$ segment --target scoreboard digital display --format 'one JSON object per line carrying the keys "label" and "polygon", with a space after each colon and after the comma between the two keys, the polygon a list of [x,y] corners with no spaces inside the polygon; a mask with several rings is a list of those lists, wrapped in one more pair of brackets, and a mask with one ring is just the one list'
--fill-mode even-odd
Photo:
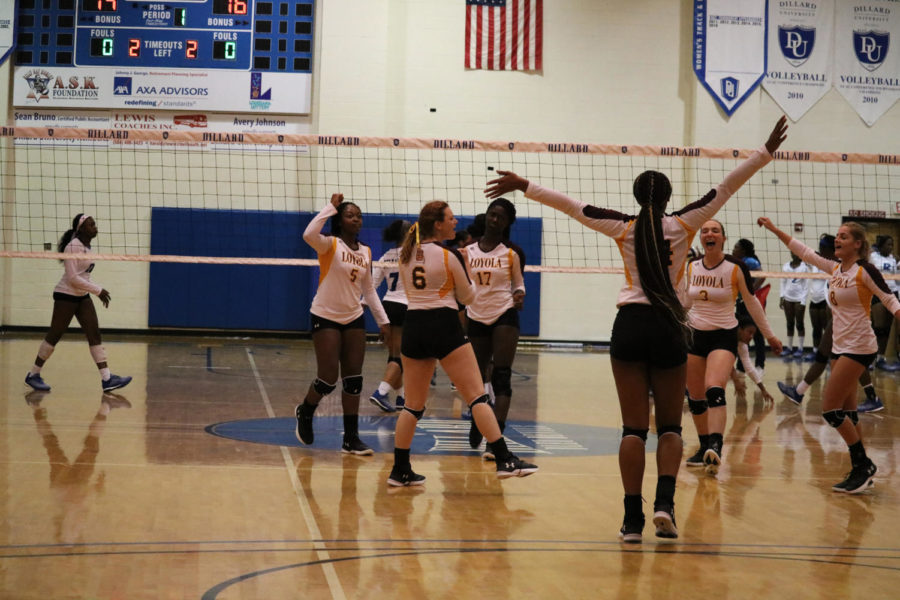
{"label": "scoreboard digital display", "polygon": [[[179,0],[172,2],[139,2],[119,0],[19,0],[14,105],[89,106],[100,108],[135,107],[279,112],[293,114],[308,114],[312,58],[314,0]],[[172,88],[180,89],[193,98],[172,99]],[[242,87],[248,91],[246,97],[237,93]],[[186,83],[197,89],[188,91]]]}

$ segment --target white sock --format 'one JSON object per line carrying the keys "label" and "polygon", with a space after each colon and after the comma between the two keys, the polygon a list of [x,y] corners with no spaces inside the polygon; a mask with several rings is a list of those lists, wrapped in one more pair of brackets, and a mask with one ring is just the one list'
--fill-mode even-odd
{"label": "white sock", "polygon": [[787,338],[787,344],[784,348],[789,351],[792,349],[793,345],[793,337],[794,336],[790,335]]}
{"label": "white sock", "polygon": [[804,348],[804,336],[800,336],[798,339],[798,347],[796,347],[802,351]]}
{"label": "white sock", "polygon": [[397,395],[402,397],[403,395],[404,397],[404,387],[402,384],[397,390]]}
{"label": "white sock", "polygon": [[796,390],[799,395],[804,395],[805,393],[809,388],[809,383],[808,385],[805,381],[801,381],[801,383],[797,385]]}
{"label": "white sock", "polygon": [[394,389],[392,386],[385,381],[381,381],[378,387],[378,393],[382,395],[386,395]]}
{"label": "white sock", "polygon": [[42,366],[38,366],[37,364],[33,365],[29,373],[29,375],[37,375],[41,372]]}
{"label": "white sock", "polygon": [[111,375],[110,370],[107,366],[107,368],[103,368],[99,370],[101,377],[102,381],[106,381],[110,379]]}

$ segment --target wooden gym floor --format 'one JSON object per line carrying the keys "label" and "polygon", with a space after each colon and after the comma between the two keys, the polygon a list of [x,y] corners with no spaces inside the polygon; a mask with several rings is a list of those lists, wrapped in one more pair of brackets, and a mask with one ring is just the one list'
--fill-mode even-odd
{"label": "wooden gym floor", "polygon": [[[697,469],[681,468],[676,496],[676,518],[682,536],[674,543],[658,542],[649,523],[641,546],[623,546],[615,539],[623,514],[616,451],[621,423],[607,353],[521,349],[515,365],[513,406],[508,431],[512,447],[541,466],[538,475],[501,482],[466,442],[468,423],[459,417],[463,406],[441,370],[413,449],[413,467],[428,478],[424,488],[388,489],[394,416],[381,414],[365,400],[380,378],[387,354],[378,346],[369,345],[360,426],[363,439],[376,449],[375,457],[355,457],[339,453],[341,422],[337,393],[325,401],[316,415],[316,444],[302,448],[293,436],[293,408],[314,375],[314,358],[309,341],[199,338],[111,337],[105,341],[113,373],[134,375],[134,382],[116,395],[103,395],[85,344],[74,331],[60,344],[42,373],[53,391],[31,395],[22,382],[41,340],[37,335],[0,335],[0,511],[0,599],[41,599],[484,598],[896,598],[900,587],[900,477],[897,473],[900,397],[897,375],[875,372],[876,385],[887,409],[862,417],[866,445],[879,469],[874,490],[857,497],[829,491],[850,467],[845,446],[820,417],[821,382],[813,386],[801,408],[777,396],[773,407],[751,393],[741,401],[729,386],[724,466],[716,479]],[[769,358],[764,380],[772,391],[780,378],[798,382],[807,364]],[[648,455],[645,514],[652,510],[656,463]],[[685,457],[698,445],[692,423],[685,411]]]}

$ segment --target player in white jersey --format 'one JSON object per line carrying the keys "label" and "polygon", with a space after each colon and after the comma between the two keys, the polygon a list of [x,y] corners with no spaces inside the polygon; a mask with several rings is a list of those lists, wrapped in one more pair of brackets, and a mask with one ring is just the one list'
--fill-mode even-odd
{"label": "player in white jersey", "polygon": [[[813,360],[816,354],[816,350],[820,344],[825,326],[830,322],[830,310],[827,305],[826,297],[827,293],[827,279],[809,279],[809,305],[808,309],[812,331],[813,345],[813,351],[803,358],[806,360]],[[819,239],[819,253],[828,256],[833,256],[834,236],[824,233]],[[822,271],[813,265],[809,265],[810,273],[822,273]]]}
{"label": "player in white jersey", "polygon": [[835,261],[828,260],[778,228],[765,216],[758,219],[759,225],[771,231],[803,260],[831,274],[828,297],[832,312],[833,342],[831,357],[831,373],[823,393],[823,416],[828,424],[835,428],[848,445],[852,468],[846,478],[832,487],[836,492],[855,493],[865,491],[872,483],[876,467],[866,454],[858,425],[857,402],[855,387],[857,380],[875,358],[878,344],[870,323],[871,297],[876,295],[897,320],[900,316],[900,302],[891,293],[879,271],[867,261],[869,249],[864,230],[858,223],[848,222],[841,225],[835,237]]}
{"label": "player in white jersey", "polygon": [[[297,422],[295,432],[297,439],[308,446],[314,442],[313,417],[319,402],[336,388],[339,371],[342,379],[343,438],[342,452],[357,455],[371,455],[374,451],[359,438],[358,429],[359,398],[363,385],[362,368],[365,352],[366,335],[361,295],[380,328],[382,336],[386,336],[389,320],[373,287],[371,268],[371,249],[357,239],[362,226],[362,213],[356,204],[343,201],[343,193],[332,194],[331,201],[311,221],[303,233],[303,239],[317,251],[320,271],[319,285],[310,309],[313,342],[317,365],[317,378],[310,384],[303,402],[297,405],[295,412]],[[321,230],[327,220],[331,220],[331,235],[322,235]]]}
{"label": "player in white jersey", "polygon": [[700,240],[704,255],[689,263],[685,280],[686,287],[685,304],[689,309],[688,318],[692,333],[687,356],[687,375],[688,403],[700,442],[700,449],[685,462],[689,466],[705,466],[706,472],[715,476],[721,462],[725,424],[727,419],[725,386],[732,372],[738,348],[738,321],[735,315],[735,304],[739,293],[745,300],[745,304],[754,322],[776,352],[781,350],[781,342],[774,334],[768,322],[762,305],[750,291],[750,271],[744,263],[724,252],[725,228],[718,220],[708,220],[700,227]]}
{"label": "player in white jersey", "polygon": [[[785,313],[787,333],[787,343],[780,355],[785,358],[791,357],[797,359],[802,359],[804,346],[805,328],[804,320],[810,279],[803,278],[782,278],[780,281],[779,306]],[[791,259],[783,266],[782,271],[786,273],[809,273],[809,267],[791,252]],[[798,343],[794,347],[794,333],[795,327],[798,335]]]}
{"label": "player in white jersey", "polygon": [[[469,269],[475,285],[475,299],[466,307],[467,319],[467,332],[486,386],[490,382],[494,395],[494,410],[501,432],[505,429],[512,393],[511,382],[512,366],[519,337],[519,312],[523,307],[525,295],[524,274],[524,251],[509,240],[511,226],[516,220],[516,207],[504,197],[491,201],[486,212],[484,235],[466,247]],[[470,425],[469,443],[472,448],[478,448],[483,438],[474,421]],[[493,455],[488,448],[483,454],[484,458],[493,461]]]}
{"label": "player in white jersey", "polygon": [[396,245],[383,254],[379,261],[384,266],[375,266],[373,273],[373,285],[377,289],[383,279],[386,283],[387,289],[381,301],[390,321],[389,332],[386,336],[384,342],[388,352],[388,360],[384,375],[377,388],[369,398],[370,402],[386,413],[395,412],[394,406],[390,402],[389,394],[396,392],[396,409],[403,407],[402,365],[400,354],[400,348],[403,326],[407,309],[407,297],[397,267],[400,245],[411,225],[408,221],[397,219],[383,230],[383,241]]}
{"label": "player in white jersey", "polygon": [[472,347],[465,338],[458,314],[457,301],[465,305],[473,300],[474,292],[463,255],[457,250],[448,248],[441,243],[453,239],[457,221],[447,202],[431,201],[422,208],[417,222],[409,231],[400,252],[399,270],[408,298],[408,307],[401,348],[405,392],[405,404],[396,424],[394,463],[387,483],[392,486],[424,485],[425,477],[414,472],[410,463],[410,450],[417,422],[423,416],[431,378],[437,361],[455,384],[460,394],[470,408],[473,419],[484,434],[496,459],[497,478],[531,475],[539,468],[520,459],[509,451],[490,406]]}
{"label": "player in white jersey", "polygon": [[641,542],[644,523],[641,494],[645,462],[645,446],[650,414],[649,392],[653,392],[658,441],[657,450],[658,477],[653,519],[658,537],[677,538],[677,529],[674,518],[674,490],[682,455],[681,418],[686,370],[686,314],[679,297],[687,252],[698,228],[706,221],[757,171],[770,161],[786,136],[786,117],[781,117],[764,145],[726,176],[723,182],[700,199],[669,215],[664,214],[672,190],[665,174],[647,170],[634,181],[633,193],[641,208],[637,217],[593,206],[540,186],[510,172],[498,171],[502,178],[490,182],[486,193],[491,199],[519,189],[530,198],[561,211],[588,227],[611,237],[617,242],[625,268],[625,283],[620,290],[617,304],[619,308],[613,328],[610,355],[623,421],[623,435],[619,450],[619,461],[624,490],[625,518],[619,534],[623,541],[633,543]]}
{"label": "player in white jersey", "polygon": [[[878,343],[878,352],[874,367],[891,372],[900,370],[900,361],[888,363],[885,357],[885,353],[890,337],[892,322],[892,317],[876,296],[872,298],[872,323]],[[893,240],[891,236],[879,235],[876,239],[868,260],[880,271],[886,275],[895,275],[897,271],[897,261],[893,254]],[[894,280],[885,280],[890,292],[896,297],[898,293],[898,282]]]}
{"label": "player in white jersey", "polygon": [[25,383],[37,391],[46,392],[52,388],[40,376],[42,368],[53,352],[56,345],[65,333],[73,317],[77,319],[88,341],[90,353],[100,373],[102,389],[107,392],[123,387],[133,379],[129,376],[112,375],[108,367],[106,351],[102,344],[97,314],[90,293],[97,295],[104,307],[108,307],[111,299],[110,292],[90,280],[94,265],[88,256],[91,252],[91,242],[99,232],[94,218],[85,214],[79,214],[74,217],[71,228],[64,233],[58,244],[58,253],[85,255],[84,259],[63,260],[64,272],[53,293],[54,304],[50,328],[40,346],[33,366],[25,378]]}

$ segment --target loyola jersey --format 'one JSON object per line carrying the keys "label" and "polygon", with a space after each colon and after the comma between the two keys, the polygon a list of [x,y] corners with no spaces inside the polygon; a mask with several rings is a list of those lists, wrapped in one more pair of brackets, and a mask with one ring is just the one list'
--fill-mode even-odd
{"label": "loyola jersey", "polygon": [[475,285],[475,299],[465,308],[469,318],[487,325],[493,324],[501,315],[514,306],[512,293],[516,291],[525,292],[523,273],[524,253],[518,246],[507,241],[499,243],[495,248],[488,252],[483,251],[478,242],[466,246],[470,274]]}
{"label": "loyola jersey", "polygon": [[[684,273],[687,252],[697,231],[704,222],[710,219],[739,188],[762,167],[773,159],[764,147],[759,149],[727,175],[723,181],[702,198],[669,215],[662,217],[663,236],[668,245],[670,282],[680,294],[683,290],[681,283]],[[617,306],[631,303],[650,304],[640,283],[635,254],[634,226],[637,217],[624,214],[613,210],[596,207],[568,197],[561,193],[530,182],[524,196],[561,211],[585,225],[614,239],[623,259],[625,270],[625,282],[618,295]]]}
{"label": "loyola jersey", "polygon": [[401,280],[406,291],[409,310],[426,310],[440,308],[451,308],[458,311],[457,301],[465,305],[474,299],[474,290],[465,268],[462,256],[457,250],[448,248],[436,242],[427,242],[414,248],[409,262],[399,264],[398,268]]}
{"label": "loyola jersey", "polygon": [[888,310],[893,314],[900,310],[900,301],[891,293],[881,274],[875,266],[863,260],[856,262],[845,272],[841,271],[841,262],[829,260],[817,254],[798,240],[792,239],[787,247],[804,261],[832,275],[828,285],[828,302],[832,310],[833,328],[833,354],[872,354],[877,352],[877,341],[871,325],[870,317],[872,296],[877,296]]}
{"label": "loyola jersey", "polygon": [[399,260],[399,248],[392,248],[386,252],[378,261],[386,264],[383,266],[375,266],[373,273],[373,285],[377,289],[383,279],[386,280],[387,290],[381,300],[386,301],[407,304],[407,296],[402,282],[399,277],[399,273],[397,265]]}
{"label": "loyola jersey", "polygon": [[355,251],[337,236],[325,236],[320,233],[325,221],[338,212],[330,202],[309,224],[303,234],[303,239],[317,251],[320,270],[319,285],[311,306],[310,312],[319,317],[343,324],[349,323],[363,314],[363,310],[360,297],[364,296],[375,320],[380,325],[388,324],[389,320],[378,298],[372,283],[371,270],[371,249],[360,241]]}

